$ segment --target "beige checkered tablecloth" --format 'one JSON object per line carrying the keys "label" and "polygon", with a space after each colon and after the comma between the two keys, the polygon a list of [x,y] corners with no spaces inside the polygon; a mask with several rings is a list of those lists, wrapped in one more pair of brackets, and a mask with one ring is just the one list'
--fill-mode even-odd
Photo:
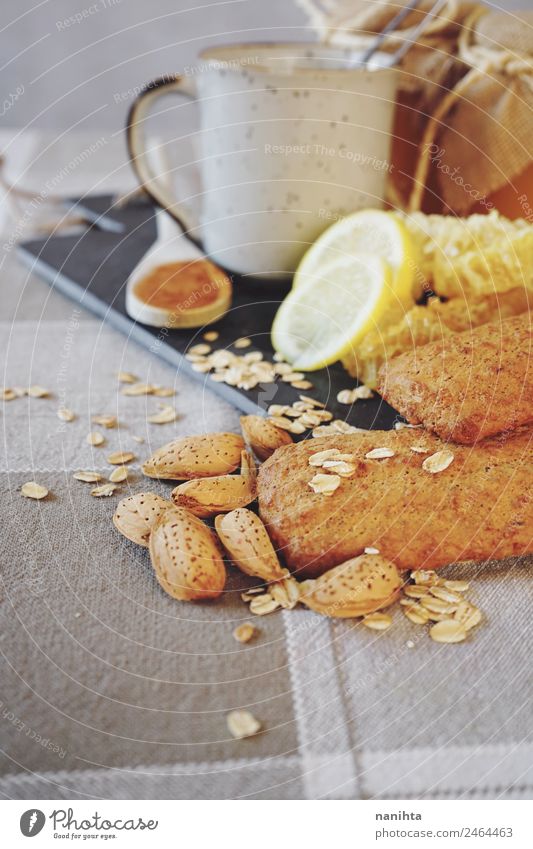
{"label": "beige checkered tablecloth", "polygon": [[[472,579],[472,599],[485,611],[486,623],[464,645],[439,645],[395,610],[393,628],[383,634],[366,630],[356,621],[331,621],[303,609],[279,612],[257,620],[261,632],[253,643],[241,646],[231,637],[235,625],[249,617],[238,592],[254,582],[232,570],[222,602],[193,606],[172,601],[155,583],[146,552],[118,536],[110,521],[116,499],[91,499],[88,486],[72,479],[73,469],[87,467],[105,468],[105,451],[85,444],[92,413],[116,413],[125,426],[106,432],[108,449],[132,448],[140,459],[154,447],[178,434],[239,427],[236,411],[51,290],[23,267],[5,241],[15,225],[2,207],[3,250],[0,277],[0,327],[4,385],[43,384],[54,394],[50,399],[21,398],[1,406],[1,594],[0,793],[3,798],[531,798],[533,787],[531,560],[453,567],[446,574]],[[1,137],[14,176],[37,189],[90,142],[72,134],[61,139],[14,134]],[[126,188],[130,180],[120,140],[111,140],[63,180],[61,192]],[[118,396],[115,372],[128,369],[147,380],[175,386],[179,422],[162,427],[146,424],[146,412],[156,406],[156,399]],[[225,717],[229,710],[246,706],[263,722],[263,733],[239,742],[229,737]],[[53,496],[38,503],[20,498],[20,485],[31,478],[46,484]],[[60,401],[78,413],[75,421],[65,425],[55,416]],[[138,471],[122,492],[146,487]],[[167,494],[170,485],[151,481],[152,489]],[[25,217],[26,233],[37,223],[37,214]],[[131,441],[132,434],[145,437],[143,446]]]}

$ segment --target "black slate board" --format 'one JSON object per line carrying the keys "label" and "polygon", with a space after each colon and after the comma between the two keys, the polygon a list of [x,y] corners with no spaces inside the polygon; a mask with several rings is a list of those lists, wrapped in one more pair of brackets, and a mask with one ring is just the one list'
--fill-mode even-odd
{"label": "black slate board", "polygon": [[[131,272],[155,240],[154,207],[145,201],[134,201],[125,206],[114,206],[112,197],[103,195],[65,202],[87,221],[87,227],[81,234],[56,236],[25,242],[19,245],[20,258],[48,283],[83,307],[101,317],[167,362],[203,383],[245,413],[263,413],[270,404],[290,404],[298,399],[299,391],[284,383],[268,384],[246,391],[212,381],[207,376],[193,371],[183,355],[191,345],[202,341],[203,329],[161,331],[135,322],[127,314],[125,308],[126,282]],[[273,351],[270,342],[270,329],[275,312],[288,287],[284,284],[231,274],[234,290],[232,309],[220,321],[208,328],[218,330],[220,335],[214,346],[230,348],[237,337],[249,336],[254,344],[246,350],[260,350],[266,358],[272,359]],[[339,363],[308,375],[315,388],[304,393],[323,401],[335,416],[362,428],[390,429],[399,417],[380,397],[358,401],[351,407],[337,404],[336,398],[338,391],[354,383]]]}

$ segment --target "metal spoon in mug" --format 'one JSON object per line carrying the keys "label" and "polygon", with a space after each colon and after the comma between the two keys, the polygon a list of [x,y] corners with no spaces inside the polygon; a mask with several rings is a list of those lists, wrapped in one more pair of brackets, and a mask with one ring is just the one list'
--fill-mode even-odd
{"label": "metal spoon in mug", "polygon": [[[441,10],[447,4],[448,0],[437,0],[434,4],[424,15],[419,23],[414,29],[409,40],[405,40],[393,54],[381,54],[379,67],[395,67],[405,55],[417,42],[419,38]],[[374,42],[363,55],[360,61],[362,65],[369,65],[370,61],[388,36],[393,32],[409,13],[418,7],[420,0],[412,0],[393,18],[377,36]]]}

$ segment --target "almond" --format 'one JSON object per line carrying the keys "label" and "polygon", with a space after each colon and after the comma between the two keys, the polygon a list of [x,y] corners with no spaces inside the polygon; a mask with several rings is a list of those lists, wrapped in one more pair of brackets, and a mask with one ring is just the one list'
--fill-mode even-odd
{"label": "almond", "polygon": [[291,444],[293,440],[289,433],[285,430],[275,426],[272,422],[260,416],[252,415],[240,417],[240,421],[243,434],[250,447],[259,460],[263,461],[267,459],[279,448],[285,445]]}
{"label": "almond", "polygon": [[346,618],[363,616],[392,604],[398,596],[402,583],[400,576],[394,563],[378,555],[362,555],[345,562],[331,569],[315,580],[307,580],[300,585],[300,601],[314,611],[333,617]]}
{"label": "almond", "polygon": [[151,531],[149,543],[150,558],[159,584],[170,595],[178,600],[187,601],[215,598],[221,594],[225,586],[226,573],[215,535],[203,522],[186,509],[176,507],[162,513]]}
{"label": "almond", "polygon": [[179,438],[165,445],[153,454],[142,467],[144,474],[149,477],[176,480],[188,480],[204,477],[211,477],[228,474],[236,469],[239,464],[244,444],[242,437],[233,433],[215,433]]}
{"label": "almond", "polygon": [[147,547],[151,530],[161,515],[168,509],[174,509],[174,505],[157,494],[146,492],[127,497],[120,501],[113,517],[113,522],[117,530],[134,543]]}
{"label": "almond", "polygon": [[256,498],[256,475],[255,464],[248,452],[242,451],[241,475],[230,475],[202,478],[184,483],[175,488],[172,493],[172,498],[175,504],[189,509],[193,514],[201,518],[208,518],[212,516],[246,506]]}
{"label": "almond", "polygon": [[263,522],[256,514],[246,508],[239,508],[223,516],[218,516],[215,521],[215,528],[222,543],[229,556],[238,568],[246,574],[271,582],[282,580],[288,576],[287,570],[282,569]]}

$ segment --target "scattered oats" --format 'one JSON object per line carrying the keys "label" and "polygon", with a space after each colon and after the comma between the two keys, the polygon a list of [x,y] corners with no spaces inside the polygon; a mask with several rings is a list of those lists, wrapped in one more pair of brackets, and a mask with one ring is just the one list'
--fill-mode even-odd
{"label": "scattered oats", "polygon": [[368,399],[373,397],[373,393],[371,389],[365,385],[361,385],[352,389],[345,389],[340,391],[337,395],[337,402],[344,405],[350,405],[361,399]]}
{"label": "scattered oats", "polygon": [[439,583],[439,579],[437,573],[433,570],[415,570],[411,572],[411,577],[417,585],[435,585]]}
{"label": "scattered oats", "polygon": [[134,442],[141,444],[145,442],[144,438],[140,436],[132,435],[131,437]]}
{"label": "scattered oats", "polygon": [[352,396],[352,390],[348,389],[345,389],[338,392],[337,397],[337,401],[339,404],[348,405],[352,404],[355,399]]}
{"label": "scattered oats", "polygon": [[391,449],[385,447],[373,449],[365,454],[365,458],[370,459],[385,459],[394,456],[395,452]]}
{"label": "scattered oats", "polygon": [[138,382],[138,377],[131,373],[127,372],[122,372],[122,371],[117,374],[117,376],[119,383],[134,384]]}
{"label": "scattered oats", "polygon": [[256,735],[261,729],[261,723],[254,717],[252,713],[246,710],[233,710],[226,717],[228,729],[232,736],[237,739],[241,739]]}
{"label": "scattered oats", "polygon": [[256,633],[256,629],[254,625],[250,623],[243,623],[235,628],[233,632],[233,636],[238,642],[243,643],[247,643],[254,637]]}
{"label": "scattered oats", "polygon": [[291,383],[294,381],[299,381],[305,379],[305,374],[301,372],[294,372],[290,371],[292,372],[285,373],[281,375],[282,382]]}
{"label": "scattered oats", "polygon": [[339,433],[344,434],[359,432],[364,432],[364,429],[358,428],[349,424],[343,420],[333,420],[331,426],[333,430]]}
{"label": "scattered oats", "polygon": [[27,388],[22,387],[18,386],[14,386],[12,391],[15,393],[16,397],[24,397],[26,396],[28,392]]}
{"label": "scattered oats", "polygon": [[308,486],[317,494],[332,495],[341,483],[341,479],[338,475],[322,474],[318,473],[308,482]]}
{"label": "scattered oats", "polygon": [[409,648],[413,648],[415,645],[415,644],[412,640],[408,640],[405,645]]}
{"label": "scattered oats", "polygon": [[406,429],[404,428],[413,429],[419,429],[423,427],[422,423],[416,425],[404,422],[399,421],[394,423],[394,429],[397,430]]}
{"label": "scattered oats", "polygon": [[267,412],[271,416],[284,416],[287,411],[292,409],[286,405],[270,405]]}
{"label": "scattered oats", "polygon": [[479,609],[469,602],[465,601],[461,601],[456,610],[454,616],[454,620],[461,624],[465,630],[469,630],[479,624],[482,619],[482,614]]}
{"label": "scattered oats", "polygon": [[369,399],[374,397],[373,391],[366,385],[362,384],[355,388],[354,392],[356,396],[356,400],[361,399]]}
{"label": "scattered oats", "polygon": [[279,352],[276,352],[273,357],[273,359],[276,363],[280,363],[285,361],[285,359],[283,355]]}
{"label": "scattered oats", "polygon": [[314,388],[314,386],[312,382],[306,379],[301,380],[297,380],[292,382],[293,388],[307,390]]}
{"label": "scattered oats", "polygon": [[429,612],[417,604],[411,604],[404,607],[403,610],[404,614],[409,620],[415,624],[424,625],[429,621]]}
{"label": "scattered oats", "polygon": [[79,618],[81,617],[81,613],[78,611],[76,612],[75,612],[74,616],[75,618]]}
{"label": "scattered oats", "polygon": [[430,594],[430,588],[422,585],[415,585],[407,584],[403,589],[404,595],[410,598],[415,598],[419,599]]}
{"label": "scattered oats", "polygon": [[386,630],[392,625],[392,618],[387,614],[377,612],[371,613],[363,617],[362,624],[369,629],[381,631]]}
{"label": "scattered oats", "polygon": [[207,362],[193,362],[191,367],[193,371],[200,373],[208,373],[211,369],[211,365]]}
{"label": "scattered oats", "polygon": [[461,623],[454,620],[447,620],[439,622],[431,627],[429,632],[432,639],[437,642],[444,643],[457,643],[465,640],[467,636],[467,630]]}
{"label": "scattered oats", "polygon": [[109,497],[114,493],[117,488],[115,484],[111,483],[106,483],[91,490],[91,496],[96,497]]}
{"label": "scattered oats", "polygon": [[241,593],[241,599],[245,602],[250,602],[256,595],[260,595],[265,594],[265,586],[260,586],[258,587],[253,587],[249,589],[245,592]]}
{"label": "scattered oats", "polygon": [[410,450],[415,453],[420,454],[425,454],[429,453],[429,449],[422,446],[416,445],[412,445],[414,446],[410,446]]}
{"label": "scattered oats", "polygon": [[470,585],[469,582],[458,580],[445,580],[443,585],[447,588],[453,591],[461,593],[466,592],[469,588]]}
{"label": "scattered oats", "polygon": [[187,353],[191,354],[204,356],[210,353],[212,349],[210,345],[204,343],[200,343],[194,345],[189,348]]}
{"label": "scattered oats", "polygon": [[215,382],[224,382],[225,380],[224,375],[220,373],[215,373],[210,375],[210,379],[214,381]]}
{"label": "scattered oats", "polygon": [[312,405],[314,407],[325,409],[326,405],[322,402],[316,399],[311,398],[311,397],[299,394],[299,397],[301,402]]}
{"label": "scattered oats", "polygon": [[320,417],[314,413],[310,412],[306,412],[299,415],[299,422],[307,428],[313,428],[320,425],[321,421]]}
{"label": "scattered oats", "polygon": [[136,383],[126,387],[122,392],[122,395],[130,397],[134,397],[139,396],[152,394],[155,388],[153,385],[144,383]]}
{"label": "scattered oats", "polygon": [[326,460],[322,465],[323,468],[332,471],[336,474],[344,478],[349,478],[355,475],[356,471],[356,466],[352,463],[341,459],[342,455],[338,459]]}
{"label": "scattered oats", "polygon": [[177,418],[177,414],[175,409],[171,406],[163,406],[159,412],[152,415],[147,418],[147,422],[160,425],[174,422]]}
{"label": "scattered oats", "polygon": [[453,453],[447,450],[440,450],[425,459],[422,464],[422,468],[426,471],[432,474],[438,473],[446,469],[453,462],[454,458]]}
{"label": "scattered oats", "polygon": [[377,555],[380,553],[379,549],[378,549],[374,547],[365,547],[364,552],[364,554],[369,555]]}
{"label": "scattered oats", "polygon": [[290,431],[294,423],[289,419],[282,416],[272,416],[270,419],[271,423],[278,427],[282,428],[282,429]]}
{"label": "scattered oats", "polygon": [[[253,351],[249,352],[242,357],[243,361],[248,364],[255,364],[261,362],[263,359],[263,354],[259,351]],[[266,363],[263,363],[263,367],[266,369],[268,367]]]}
{"label": "scattered oats", "polygon": [[237,349],[241,349],[248,348],[252,343],[250,339],[246,337],[240,337],[233,343],[233,347]]}
{"label": "scattered oats", "polygon": [[298,604],[300,596],[300,590],[298,582],[293,577],[289,577],[277,582],[271,584],[269,588],[270,596],[284,609],[292,609]]}
{"label": "scattered oats", "polygon": [[337,431],[331,426],[324,426],[320,425],[322,426],[317,427],[312,430],[312,438],[319,438],[332,435],[338,435],[338,431]]}
{"label": "scattered oats", "polygon": [[45,487],[39,484],[34,481],[31,481],[24,484],[21,488],[21,493],[24,497],[32,499],[39,500],[43,499],[49,494],[49,490]]}
{"label": "scattered oats", "polygon": [[292,407],[286,407],[285,412],[281,415],[284,415],[293,418],[300,418],[301,414],[304,412],[298,409],[293,405]]}
{"label": "scattered oats", "polygon": [[260,616],[269,614],[279,608],[279,602],[274,599],[269,593],[262,593],[264,594],[257,595],[253,597],[250,603],[250,612]]}
{"label": "scattered oats", "polygon": [[299,435],[305,433],[306,428],[307,429],[305,425],[298,421],[294,421],[289,429],[291,433]]}
{"label": "scattered oats", "polygon": [[89,445],[96,446],[102,445],[105,441],[103,435],[97,432],[91,432],[86,436],[86,441]]}
{"label": "scattered oats", "polygon": [[171,397],[175,395],[175,390],[170,387],[155,387],[152,394],[158,397]]}
{"label": "scattered oats", "polygon": [[48,397],[50,393],[47,389],[38,385],[33,385],[28,388],[27,393],[30,397],[37,398],[41,398]]}
{"label": "scattered oats", "polygon": [[429,588],[429,593],[435,597],[449,603],[459,603],[461,600],[461,596],[445,587],[439,586],[433,586]]}
{"label": "scattered oats", "polygon": [[328,422],[332,421],[333,417],[332,413],[324,409],[314,410],[313,413],[319,420],[324,422]]}
{"label": "scattered oats", "polygon": [[102,480],[102,476],[98,473],[89,471],[80,470],[73,474],[74,479],[84,482],[89,483],[95,483]]}
{"label": "scattered oats", "polygon": [[216,341],[219,337],[219,332],[215,331],[209,331],[205,333],[204,332],[203,337],[206,342],[212,342]]}
{"label": "scattered oats", "polygon": [[124,466],[119,466],[111,472],[108,478],[110,482],[115,483],[119,483],[125,481],[128,477],[129,473],[129,469]]}
{"label": "scattered oats", "polygon": [[239,358],[231,352],[224,349],[220,349],[212,353],[208,360],[213,368],[226,368]]}
{"label": "scattered oats", "polygon": [[115,452],[111,454],[107,457],[107,462],[112,465],[121,465],[126,464],[130,462],[135,459],[135,455],[131,452],[123,452]]}
{"label": "scattered oats", "polygon": [[332,448],[317,452],[309,456],[308,461],[308,465],[320,467],[324,461],[325,461],[341,454],[340,450],[336,448]]}
{"label": "scattered oats", "polygon": [[274,372],[278,375],[282,376],[287,374],[291,374],[293,371],[292,367],[289,363],[281,362],[274,366]]}
{"label": "scattered oats", "polygon": [[1,400],[5,401],[9,401],[13,400],[18,397],[16,392],[13,389],[9,388],[4,388],[1,392]]}
{"label": "scattered oats", "polygon": [[107,429],[112,429],[118,426],[118,422],[117,417],[112,415],[97,415],[92,417],[92,422],[103,427]]}
{"label": "scattered oats", "polygon": [[60,407],[57,412],[57,415],[60,420],[64,422],[72,422],[75,418],[74,413],[69,409],[65,407]]}
{"label": "scattered oats", "polygon": [[429,595],[421,598],[420,603],[424,608],[432,613],[447,614],[451,614],[455,612],[457,608],[457,604],[450,603],[440,599]]}
{"label": "scattered oats", "polygon": [[207,361],[206,357],[201,355],[186,353],[185,355],[185,359],[193,363],[206,363]]}

